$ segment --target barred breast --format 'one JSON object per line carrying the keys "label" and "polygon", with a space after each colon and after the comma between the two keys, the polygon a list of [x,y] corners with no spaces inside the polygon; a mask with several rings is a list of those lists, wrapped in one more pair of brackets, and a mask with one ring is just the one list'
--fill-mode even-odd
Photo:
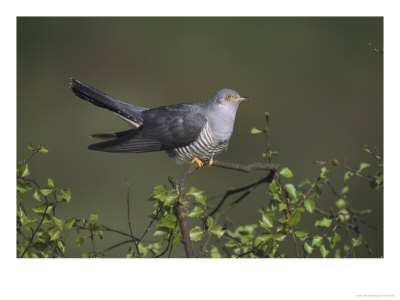
{"label": "barred breast", "polygon": [[169,155],[181,161],[185,162],[189,162],[195,158],[199,158],[203,163],[207,163],[213,156],[227,149],[228,141],[223,142],[219,142],[213,137],[207,122],[205,126],[202,130],[197,140],[186,146],[173,149],[168,151]]}

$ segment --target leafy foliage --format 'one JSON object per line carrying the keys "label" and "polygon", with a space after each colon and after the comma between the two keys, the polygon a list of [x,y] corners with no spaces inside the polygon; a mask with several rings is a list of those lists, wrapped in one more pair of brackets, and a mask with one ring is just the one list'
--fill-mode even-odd
{"label": "leafy foliage", "polygon": [[[243,195],[229,205],[221,206],[227,196],[234,193],[233,190],[227,192],[220,204],[209,203],[206,192],[195,187],[189,187],[186,191],[180,186],[169,189],[163,184],[154,187],[148,201],[154,202],[149,224],[143,233],[138,236],[133,235],[129,217],[129,196],[128,200],[128,213],[129,233],[108,227],[99,223],[100,217],[96,214],[90,214],[88,218],[81,219],[74,217],[63,219],[55,214],[62,205],[70,203],[72,196],[70,189],[58,186],[53,178],[49,177],[45,185],[39,185],[32,177],[29,161],[40,152],[44,154],[49,151],[41,145],[36,147],[29,143],[28,150],[32,153],[28,159],[17,164],[17,257],[64,257],[67,244],[66,240],[67,232],[73,230],[77,232],[76,245],[80,247],[86,243],[91,246],[91,250],[85,251],[81,257],[90,258],[103,257],[109,249],[128,244],[126,258],[170,256],[173,250],[182,243],[186,246],[189,242],[197,251],[197,257],[219,258],[223,257],[246,258],[321,257],[341,257],[356,256],[355,248],[365,246],[371,254],[367,241],[360,232],[361,215],[372,213],[370,209],[359,210],[352,206],[349,201],[352,182],[358,178],[366,180],[374,192],[383,189],[383,160],[374,147],[364,146],[363,151],[372,156],[379,170],[372,175],[366,172],[374,168],[373,163],[361,162],[358,168],[352,168],[344,162],[340,162],[336,159],[315,162],[320,168],[314,181],[307,178],[299,180],[288,167],[274,168],[264,181],[238,189]],[[242,224],[234,226],[232,221],[227,218],[227,212],[246,197],[251,189],[267,181],[266,196],[263,206],[258,209],[258,219],[251,224]],[[107,230],[130,239],[104,250],[96,248],[96,241],[103,238]],[[344,185],[337,188],[333,186],[330,176],[330,168],[338,167],[342,169]],[[334,195],[335,199],[328,212],[319,207],[326,193]],[[255,128],[251,129],[252,134],[264,134],[267,139],[270,129],[268,122],[270,114],[266,113],[267,124],[262,130]],[[272,150],[267,142],[267,151],[262,155],[270,164],[278,153]],[[183,229],[182,219],[187,217],[188,223],[186,236]],[[25,209],[26,201],[30,201],[31,211]],[[315,226],[310,226],[303,220],[312,220]],[[293,253],[280,250],[292,247]],[[179,216],[178,207],[185,213]],[[153,237],[145,239],[146,234]]]}

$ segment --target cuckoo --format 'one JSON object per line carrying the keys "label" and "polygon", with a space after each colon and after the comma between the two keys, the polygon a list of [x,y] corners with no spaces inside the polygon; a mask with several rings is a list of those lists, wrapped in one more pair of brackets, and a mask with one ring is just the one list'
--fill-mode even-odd
{"label": "cuckoo", "polygon": [[125,131],[101,133],[91,135],[92,138],[103,140],[103,142],[96,143],[89,146],[89,150],[120,153],[134,153],[149,152],[165,150],[169,156],[174,157],[179,162],[197,163],[199,168],[206,164],[211,167],[215,155],[227,149],[233,130],[237,110],[240,102],[250,100],[246,97],[241,96],[236,91],[229,89],[222,89],[214,93],[207,102],[175,104],[153,108],[145,108],[125,103],[77,80],[71,78],[70,87],[75,95],[97,106],[108,109],[129,123],[133,128]]}

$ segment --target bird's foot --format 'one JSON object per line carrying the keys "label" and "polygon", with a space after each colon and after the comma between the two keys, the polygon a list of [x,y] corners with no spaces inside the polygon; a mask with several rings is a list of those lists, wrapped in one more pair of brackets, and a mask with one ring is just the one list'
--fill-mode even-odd
{"label": "bird's foot", "polygon": [[206,166],[207,167],[211,167],[213,163],[213,158],[211,158],[208,162]]}
{"label": "bird's foot", "polygon": [[199,169],[200,168],[204,165],[203,164],[202,161],[196,157],[190,162],[190,164],[197,163]]}

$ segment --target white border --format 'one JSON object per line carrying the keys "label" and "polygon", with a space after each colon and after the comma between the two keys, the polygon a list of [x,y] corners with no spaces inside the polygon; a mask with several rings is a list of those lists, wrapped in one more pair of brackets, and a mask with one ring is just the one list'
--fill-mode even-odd
{"label": "white border", "polygon": [[[272,2],[262,1],[149,1],[46,1],[21,1],[9,2],[2,12],[1,25],[1,59],[3,68],[1,73],[2,99],[1,129],[6,136],[2,138],[2,192],[6,187],[7,193],[2,193],[1,241],[1,293],[4,299],[20,299],[26,296],[31,299],[56,298],[64,299],[73,297],[80,299],[88,297],[98,299],[120,299],[124,296],[131,297],[191,299],[206,299],[220,297],[228,299],[288,299],[292,297],[314,299],[359,299],[358,294],[369,294],[400,295],[397,282],[398,252],[399,247],[397,230],[399,198],[395,183],[399,158],[397,154],[399,98],[397,91],[399,76],[398,10],[394,1],[276,1]],[[16,53],[16,16],[136,16],[140,15],[155,16],[169,15],[174,16],[385,16],[385,22],[385,224],[384,259],[300,260],[296,259],[274,260],[206,260],[163,259],[159,261],[151,260],[126,260],[122,259],[94,260],[71,259],[65,260],[16,260],[13,244],[15,240],[15,228],[9,224],[15,224],[15,214],[10,214],[15,208],[14,180],[16,132],[15,127],[16,71],[15,67]]]}

